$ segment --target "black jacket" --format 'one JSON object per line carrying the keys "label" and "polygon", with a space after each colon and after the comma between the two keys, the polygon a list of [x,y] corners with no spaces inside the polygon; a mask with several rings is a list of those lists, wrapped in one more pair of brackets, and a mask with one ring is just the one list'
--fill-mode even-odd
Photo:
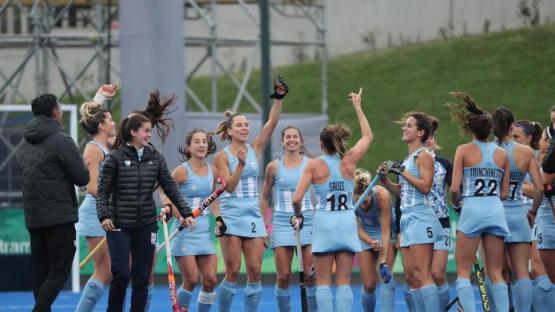
{"label": "black jacket", "polygon": [[77,209],[78,205],[74,185],[85,186],[89,181],[89,173],[79,153],[77,146],[71,137],[64,133],[62,127],[55,119],[44,116],[39,116],[33,118],[27,126],[24,134],[24,138],[17,147],[16,156],[19,163],[23,181],[23,203],[25,218],[25,224],[28,229],[62,224],[71,222],[75,223],[78,219]]}
{"label": "black jacket", "polygon": [[98,182],[97,195],[97,212],[100,222],[107,218],[111,219],[116,227],[131,228],[156,223],[157,213],[153,193],[159,184],[167,196],[176,206],[182,216],[187,217],[192,215],[191,210],[182,196],[169,172],[164,156],[151,146],[145,146],[140,162],[135,147],[125,145],[110,152],[104,160]]}

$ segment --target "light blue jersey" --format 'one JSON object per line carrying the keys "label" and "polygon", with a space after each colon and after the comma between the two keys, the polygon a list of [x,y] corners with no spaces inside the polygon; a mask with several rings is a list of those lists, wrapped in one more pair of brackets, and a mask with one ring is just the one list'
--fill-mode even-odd
{"label": "light blue jersey", "polygon": [[[278,159],[278,167],[275,174],[273,183],[274,197],[275,201],[273,207],[271,248],[281,247],[287,247],[296,246],[295,233],[290,224],[290,219],[294,214],[294,210],[292,204],[292,198],[303,171],[310,159],[303,156],[303,160],[299,166],[292,168],[285,166],[283,158]],[[300,232],[301,236],[301,245],[308,245],[312,244],[312,238],[314,209],[311,199],[311,187],[305,193],[303,198],[301,211],[303,212],[304,220],[304,225]]]}
{"label": "light blue jersey", "polygon": [[[209,219],[210,213],[210,208],[205,208],[201,215],[195,218],[196,226],[195,230],[191,231],[184,229],[171,241],[170,245],[172,255],[177,256],[192,256],[199,255],[214,254],[215,250],[212,243],[212,238]],[[186,200],[188,205],[193,209],[197,208],[204,199],[210,196],[213,190],[214,176],[209,164],[207,176],[196,175],[188,161],[181,164],[187,172],[187,179],[184,183],[180,185],[179,189],[181,193]],[[174,219],[172,226],[172,232],[180,226],[179,220]]]}
{"label": "light blue jersey", "polygon": [[[91,237],[104,237],[105,233],[98,219],[96,207],[96,198],[87,192],[78,210],[78,214],[79,220],[75,226],[77,233],[82,236]],[[108,149],[100,143],[93,140],[86,143],[91,144],[97,146],[102,152],[104,157],[109,153]],[[99,164],[99,173],[102,166]]]}
{"label": "light blue jersey", "polygon": [[[365,212],[360,207],[356,208],[355,213],[359,220],[365,232],[374,240],[382,241],[381,224],[380,215],[381,217],[381,211],[378,202],[378,194],[376,191],[376,187],[374,187],[370,195],[372,199],[369,206]],[[362,240],[360,240],[362,250],[367,250],[372,247]]]}
{"label": "light blue jersey", "polygon": [[[309,160],[309,158],[304,157],[300,166],[293,168],[289,168],[285,166],[283,158],[278,159],[278,167],[275,175],[273,184],[274,186],[274,194],[275,202],[273,206],[274,212],[283,212],[292,215],[294,211],[292,204],[292,198],[301,175]],[[311,187],[305,193],[303,198],[301,211],[314,210],[310,196]]]}
{"label": "light blue jersey", "polygon": [[476,141],[471,142],[476,145],[480,150],[482,159],[478,165],[464,168],[463,173],[462,207],[458,230],[470,237],[477,237],[485,234],[489,234],[503,237],[509,235],[507,223],[505,218],[504,207],[499,196],[500,192],[501,182],[504,172],[502,168],[498,167],[493,158],[495,152],[498,147],[493,143]]}
{"label": "light blue jersey", "polygon": [[[414,206],[423,205],[429,205],[428,194],[424,194],[419,191],[403,177],[400,174],[399,178],[399,182],[401,186],[400,192],[401,204],[401,211]],[[412,153],[404,160],[403,165],[406,169],[405,170],[413,176],[420,179],[421,177],[420,172],[415,162],[416,159],[420,153],[426,150],[426,148],[422,147],[417,149]]]}
{"label": "light blue jersey", "polygon": [[328,180],[323,183],[314,185],[315,192],[318,199],[318,210],[315,215],[314,220],[313,233],[314,231],[312,249],[313,253],[337,252],[342,251],[359,252],[361,248],[357,233],[357,229],[356,218],[353,209],[353,190],[354,182],[350,179],[345,179],[340,173],[341,159],[337,153],[332,155],[324,155],[319,158],[325,163],[328,168],[330,174]]}
{"label": "light blue jersey", "polygon": [[[259,207],[259,195],[257,189],[257,183],[259,171],[259,165],[257,160],[255,151],[251,145],[247,145],[248,150],[244,168],[236,188],[233,192],[225,192],[221,195],[220,202],[221,213],[227,225],[227,234],[232,235],[246,237],[266,237],[266,231]],[[239,164],[237,157],[231,153],[229,145],[223,149],[228,159],[230,173],[234,172]]]}
{"label": "light blue jersey", "polygon": [[509,243],[524,242],[531,242],[530,228],[527,219],[528,206],[525,204],[522,190],[522,186],[526,176],[527,172],[519,169],[514,161],[514,152],[516,145],[515,141],[497,142],[499,146],[507,151],[509,157],[510,169],[509,197],[503,202],[505,209],[505,215],[510,234],[505,238],[505,242]]}
{"label": "light blue jersey", "polygon": [[[431,207],[428,199],[428,195],[421,192],[404,178],[400,174],[399,179],[401,187],[400,194],[402,215],[400,221],[401,247],[407,247],[420,244],[433,244],[442,238],[442,227],[438,218]],[[426,152],[426,148],[422,147],[417,149],[408,156],[403,163],[406,172],[417,178],[421,178],[421,174],[415,160],[421,153]]]}

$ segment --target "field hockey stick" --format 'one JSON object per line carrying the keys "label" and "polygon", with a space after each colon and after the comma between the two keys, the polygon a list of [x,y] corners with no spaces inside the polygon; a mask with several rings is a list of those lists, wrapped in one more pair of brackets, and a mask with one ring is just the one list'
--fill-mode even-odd
{"label": "field hockey stick", "polygon": [[360,196],[356,203],[355,202],[354,208],[355,210],[359,208],[361,204],[365,201],[365,199],[376,185],[378,184],[380,177],[379,175],[376,175],[369,184],[364,191]]}
{"label": "field hockey stick", "polygon": [[477,258],[475,258],[473,263],[475,271],[477,281],[480,294],[483,308],[484,312],[489,312],[490,310],[489,304],[489,300],[487,295],[484,276],[484,272],[483,268],[480,268],[479,263]]}
{"label": "field hockey stick", "polygon": [[298,263],[298,267],[299,283],[301,295],[301,302],[302,312],[307,312],[307,301],[306,288],[304,276],[304,269],[303,256],[300,235],[300,229],[297,230],[295,230],[296,248],[297,257]]}
{"label": "field hockey stick", "polygon": [[79,269],[81,269],[85,267],[90,261],[97,252],[106,244],[107,240],[106,235],[89,253],[80,263],[79,265]]}
{"label": "field hockey stick", "polygon": [[[180,312],[179,305],[177,299],[175,279],[174,275],[172,262],[171,257],[171,252],[170,248],[166,248],[166,257],[168,269],[168,279],[170,298],[172,308],[173,312]],[[162,220],[163,224],[163,228],[165,243],[169,245],[169,238],[167,222],[164,217]],[[186,311],[186,308],[183,310]]]}
{"label": "field hockey stick", "polygon": [[[225,191],[226,187],[226,180],[222,177],[218,177],[216,182],[219,186],[210,196],[203,200],[197,208],[193,210],[193,218],[195,218],[202,214],[203,211],[211,204]],[[169,237],[169,242],[185,228],[182,224],[179,228],[174,230]],[[156,252],[158,252],[166,246],[166,242],[164,242],[157,247]]]}

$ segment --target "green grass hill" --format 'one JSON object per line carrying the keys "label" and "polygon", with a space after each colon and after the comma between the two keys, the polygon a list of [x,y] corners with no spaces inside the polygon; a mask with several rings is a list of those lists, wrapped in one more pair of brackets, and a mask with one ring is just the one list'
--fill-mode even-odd
{"label": "green grass hill", "polygon": [[[356,53],[329,60],[329,121],[342,121],[354,129],[354,139],[359,135],[358,127],[352,107],[346,96],[349,91],[363,87],[363,107],[376,137],[361,167],[375,168],[381,160],[401,158],[406,152],[406,146],[400,141],[400,127],[394,123],[405,112],[413,110],[423,111],[435,116],[440,120],[439,143],[444,149],[440,152],[451,159],[457,145],[470,139],[462,134],[458,124],[451,121],[448,109],[444,104],[452,100],[448,91],[461,90],[470,93],[482,107],[491,110],[501,105],[510,108],[518,119],[530,119],[546,124],[549,119],[549,109],[555,102],[555,24],[506,32],[465,37],[373,52]],[[319,63],[309,63],[275,68],[274,73],[284,75],[291,89],[284,108],[284,112],[318,112],[320,108]],[[234,100],[235,91],[228,80],[221,78],[219,98],[222,103],[226,99]],[[190,84],[206,101],[209,93],[209,78],[197,78]],[[259,72],[253,74],[249,88],[255,96],[259,96]],[[220,103],[223,110],[231,104]],[[248,104],[240,107],[247,111]]]}

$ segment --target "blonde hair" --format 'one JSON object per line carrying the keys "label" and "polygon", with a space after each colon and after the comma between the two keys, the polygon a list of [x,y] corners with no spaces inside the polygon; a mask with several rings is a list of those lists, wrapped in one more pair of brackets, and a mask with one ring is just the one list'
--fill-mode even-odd
{"label": "blonde hair", "polygon": [[353,193],[357,195],[361,195],[363,193],[370,183],[372,179],[372,177],[369,171],[363,168],[357,168],[355,172],[354,182],[355,182]]}
{"label": "blonde hair", "polygon": [[110,112],[108,108],[103,104],[91,101],[83,103],[80,107],[81,118],[79,122],[85,131],[91,135],[96,135],[98,131],[98,126],[106,119],[106,114]]}

